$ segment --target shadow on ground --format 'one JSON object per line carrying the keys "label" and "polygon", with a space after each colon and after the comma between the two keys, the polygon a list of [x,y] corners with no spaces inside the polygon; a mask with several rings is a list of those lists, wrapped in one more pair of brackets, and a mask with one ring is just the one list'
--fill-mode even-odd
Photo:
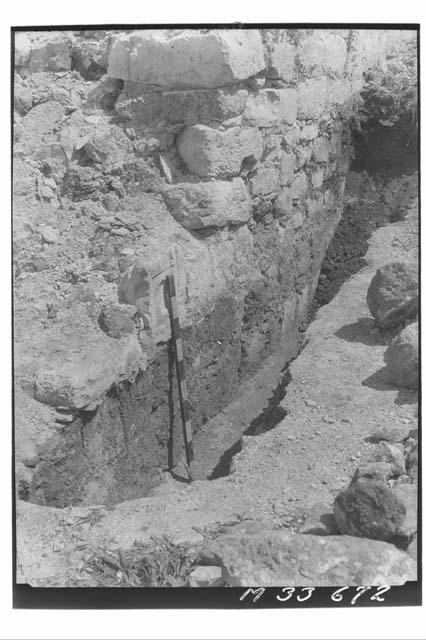
{"label": "shadow on ground", "polygon": [[383,346],[387,344],[386,339],[378,330],[373,332],[375,325],[375,321],[369,317],[358,318],[357,322],[346,325],[342,327],[335,333],[336,337],[340,338],[348,342],[356,343],[355,342],[364,344],[368,346]]}
{"label": "shadow on ground", "polygon": [[[388,377],[387,367],[384,366],[373,374],[362,381],[361,385],[380,391],[395,391],[396,387],[388,382]],[[395,398],[394,403],[398,405],[409,404],[414,404],[418,402],[418,395],[416,391],[406,389],[398,388],[398,396]]]}

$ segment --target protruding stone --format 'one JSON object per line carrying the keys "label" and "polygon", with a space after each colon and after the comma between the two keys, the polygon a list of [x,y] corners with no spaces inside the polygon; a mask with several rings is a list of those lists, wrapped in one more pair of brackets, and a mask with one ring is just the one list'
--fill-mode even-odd
{"label": "protruding stone", "polygon": [[127,334],[134,333],[135,328],[134,319],[136,312],[136,307],[129,305],[111,305],[102,311],[99,317],[99,324],[102,330],[108,335],[113,338],[120,338]]}
{"label": "protruding stone", "polygon": [[262,89],[256,94],[251,94],[247,101],[243,116],[243,120],[245,124],[262,128],[282,125],[283,123],[288,124],[292,124],[295,122],[297,113],[297,91],[294,89],[274,89],[269,88]]}
{"label": "protruding stone", "polygon": [[177,140],[178,151],[191,173],[205,177],[237,176],[240,171],[243,161],[247,158],[259,159],[263,149],[263,143],[260,131],[253,127],[232,127],[224,131],[201,125],[186,127]]}
{"label": "protruding stone", "polygon": [[389,382],[399,387],[414,389],[418,388],[419,369],[418,338],[418,323],[414,323],[409,325],[401,331],[399,335],[395,337],[384,354],[384,358]]}
{"label": "protruding stone", "polygon": [[124,80],[170,88],[213,88],[235,83],[256,74],[264,69],[265,64],[260,32],[254,29],[224,29],[205,32],[197,30],[184,30],[175,36],[163,30],[159,31],[144,30],[118,36],[113,41],[109,57],[108,76]]}
{"label": "protruding stone", "polygon": [[162,194],[173,217],[185,227],[191,229],[199,229],[205,227],[220,227],[230,224],[240,224],[248,221],[251,216],[251,201],[245,185],[241,178],[235,178],[230,181],[218,181],[194,183],[180,183],[169,187]]}
{"label": "protruding stone", "polygon": [[208,548],[223,568],[223,575],[228,586],[242,586],[246,587],[259,586],[314,586],[391,585],[403,584],[408,580],[417,580],[416,564],[408,554],[397,549],[394,545],[384,542],[348,536],[318,536],[270,530],[264,530],[256,534],[224,534],[208,543]]}
{"label": "protruding stone", "polygon": [[394,262],[378,269],[370,284],[367,294],[367,301],[370,311],[380,327],[387,329],[394,327],[407,320],[416,318],[418,311],[418,271],[415,265],[401,262]]}

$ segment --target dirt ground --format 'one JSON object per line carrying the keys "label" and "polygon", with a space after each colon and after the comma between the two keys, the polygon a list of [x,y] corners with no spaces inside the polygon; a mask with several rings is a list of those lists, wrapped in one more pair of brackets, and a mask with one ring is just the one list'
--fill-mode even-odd
{"label": "dirt ground", "polygon": [[[230,474],[215,480],[200,479],[187,483],[165,474],[161,485],[155,489],[152,496],[118,504],[113,507],[96,507],[56,509],[18,501],[17,510],[18,582],[27,582],[34,586],[90,586],[90,578],[84,568],[86,555],[96,546],[109,549],[129,549],[135,541],[144,542],[155,536],[167,535],[176,540],[195,544],[203,540],[202,533],[218,525],[251,519],[280,528],[299,530],[309,509],[318,502],[331,510],[335,497],[348,483],[357,467],[368,459],[373,447],[366,439],[379,426],[405,424],[417,428],[417,394],[388,385],[384,376],[383,354],[389,339],[376,329],[366,303],[367,288],[378,266],[394,260],[417,259],[417,205],[413,202],[403,219],[376,230],[371,238],[365,258],[366,266],[348,280],[329,304],[322,307],[306,331],[304,349],[288,368],[291,376],[282,405],[285,417],[275,428],[258,436],[244,436],[241,449],[231,461]],[[270,374],[273,368],[270,361],[246,387],[246,393],[215,418],[218,424],[226,425],[238,416],[238,407],[243,407],[237,440],[248,425],[245,420],[257,406],[259,414],[266,405],[275,385]],[[284,365],[280,355],[274,366],[276,375]],[[210,469],[219,455],[220,450],[210,458]],[[206,465],[200,474],[206,476]],[[263,385],[257,383],[263,376]]]}

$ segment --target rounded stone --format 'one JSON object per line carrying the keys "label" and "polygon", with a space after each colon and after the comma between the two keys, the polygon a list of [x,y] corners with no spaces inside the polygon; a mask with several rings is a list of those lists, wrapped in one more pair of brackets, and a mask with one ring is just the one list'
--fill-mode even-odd
{"label": "rounded stone", "polygon": [[387,371],[389,381],[399,387],[414,389],[418,389],[418,323],[414,323],[409,325],[396,336],[389,346],[384,355]]}
{"label": "rounded stone", "polygon": [[363,481],[352,485],[337,497],[334,504],[333,511],[336,522],[342,534],[364,537],[380,540],[387,540],[397,533],[406,516],[406,509],[401,500],[383,483]]}
{"label": "rounded stone", "polygon": [[418,271],[416,265],[408,263],[394,262],[379,268],[372,280],[367,293],[367,303],[372,314],[381,328],[388,329],[395,327],[402,322],[408,319],[415,319],[418,312]]}

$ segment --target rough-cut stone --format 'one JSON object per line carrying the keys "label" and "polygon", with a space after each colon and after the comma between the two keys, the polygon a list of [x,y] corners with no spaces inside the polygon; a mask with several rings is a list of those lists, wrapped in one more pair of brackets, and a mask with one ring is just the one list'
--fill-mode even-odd
{"label": "rough-cut stone", "polygon": [[416,266],[410,263],[394,262],[378,269],[370,284],[367,294],[367,302],[370,310],[380,327],[389,329],[398,325],[406,320],[415,319],[418,312],[418,271]]}
{"label": "rough-cut stone", "polygon": [[104,163],[110,165],[114,165],[123,163],[127,156],[133,149],[132,144],[126,135],[120,127],[114,125],[110,125],[103,130],[97,131],[90,138],[83,147],[84,151],[91,160],[97,163]]}
{"label": "rough-cut stone", "polygon": [[399,445],[390,443],[382,440],[376,447],[373,456],[376,461],[391,463],[393,474],[396,475],[401,475],[405,473],[405,463],[403,449]]}
{"label": "rough-cut stone", "polygon": [[406,537],[404,538],[410,538],[417,532],[418,524],[417,510],[418,500],[417,486],[413,484],[403,484],[393,488],[393,492],[404,505],[406,511],[406,515],[403,521],[400,525],[395,535]]}
{"label": "rough-cut stone", "polygon": [[285,218],[289,216],[292,212],[293,206],[293,199],[291,189],[287,188],[288,189],[282,189],[281,192],[274,202],[274,211],[280,216]]}
{"label": "rough-cut stone", "polygon": [[298,199],[305,195],[307,191],[307,178],[305,172],[299,172],[295,178],[292,185],[292,195],[294,199]]}
{"label": "rough-cut stone", "polygon": [[129,305],[111,305],[104,309],[103,309],[99,317],[99,324],[102,330],[108,335],[113,338],[120,338],[127,334],[134,333],[135,328],[134,319],[136,312],[136,307]]}
{"label": "rough-cut stone", "polygon": [[228,586],[267,587],[291,586],[392,585],[403,584],[408,580],[415,580],[417,575],[415,562],[408,555],[389,543],[347,536],[320,536],[265,530],[260,533],[219,536],[209,544],[209,549],[221,564],[226,582]]}
{"label": "rough-cut stone", "polygon": [[262,128],[282,125],[283,123],[292,124],[295,122],[297,113],[297,91],[294,89],[268,89],[262,89],[256,94],[251,94],[248,98],[243,116],[243,121],[248,125]]}
{"label": "rough-cut stone", "polygon": [[190,171],[194,174],[205,177],[236,176],[240,171],[243,160],[247,158],[258,159],[262,153],[263,143],[260,131],[253,127],[235,127],[222,131],[203,125],[188,126],[178,137],[177,142],[178,151]]}
{"label": "rough-cut stone", "polygon": [[196,90],[180,90],[161,92],[148,91],[139,84],[127,83],[120,98],[115,105],[115,109],[119,115],[127,120],[130,126],[138,129],[148,126],[157,127],[163,120],[173,124],[179,123],[192,124],[208,123],[216,121],[220,122],[240,115],[244,110],[249,92],[245,89],[236,90],[231,88]]}
{"label": "rough-cut stone", "polygon": [[314,161],[320,163],[324,162],[328,162],[329,156],[328,144],[328,140],[324,137],[318,137],[314,142],[312,148],[312,157]]}
{"label": "rough-cut stone", "polygon": [[353,484],[345,491],[339,494],[335,501],[333,511],[338,526],[342,534],[366,537],[385,541],[395,535],[404,520],[406,513],[404,505],[387,486],[379,482],[364,481]]}
{"label": "rough-cut stone", "polygon": [[280,172],[278,168],[272,167],[259,167],[256,173],[251,180],[251,190],[253,196],[260,195],[265,195],[273,193],[278,193],[280,189]]}
{"label": "rough-cut stone", "polygon": [[376,441],[378,442],[384,440],[392,443],[396,443],[401,442],[408,438],[412,427],[408,424],[394,425],[385,426],[381,426],[374,431],[370,437],[371,441]]}
{"label": "rough-cut stone", "polygon": [[310,78],[298,86],[299,97],[298,98],[298,118],[318,118],[324,111],[327,100],[327,83],[325,78],[315,79],[317,78]]}
{"label": "rough-cut stone", "polygon": [[225,582],[222,576],[222,568],[218,566],[197,566],[191,573],[189,577],[189,582],[191,587],[221,587],[225,585]]}
{"label": "rough-cut stone", "polygon": [[393,340],[384,354],[388,379],[393,384],[403,388],[418,389],[419,365],[418,340],[418,323],[414,323],[409,325],[398,334]]}
{"label": "rough-cut stone", "polygon": [[118,384],[122,380],[129,380],[145,365],[141,349],[136,336],[131,335],[117,342],[113,340],[101,341],[94,345],[90,345],[88,350],[82,345],[81,349],[68,354],[66,358],[52,359],[48,364],[37,370],[35,377],[35,396],[37,400],[55,407],[63,407],[71,409],[95,409],[101,402],[105,394],[114,384]]}
{"label": "rough-cut stone", "polygon": [[280,79],[285,81],[289,81],[293,79],[295,51],[291,44],[285,41],[279,42],[271,42],[267,48],[266,57],[267,61],[266,76],[272,79]]}
{"label": "rough-cut stone", "polygon": [[259,30],[249,29],[230,29],[228,30],[211,30],[206,33],[196,30],[185,30],[176,35],[161,31],[146,30],[118,36],[113,42],[110,53],[108,69],[109,76],[129,81],[171,88],[213,88],[231,84],[248,78],[263,70],[265,66],[263,50]]}
{"label": "rough-cut stone", "polygon": [[71,44],[68,36],[60,32],[46,33],[43,37],[31,43],[31,50],[29,64],[29,68],[32,73],[46,71],[62,71],[71,69]]}
{"label": "rough-cut stone", "polygon": [[394,475],[392,465],[388,462],[374,462],[362,465],[357,468],[350,484],[354,484],[358,482],[367,481],[373,481],[385,483]]}
{"label": "rough-cut stone", "polygon": [[212,226],[221,228],[227,224],[239,224],[249,221],[251,214],[251,201],[246,186],[241,178],[235,178],[230,181],[218,181],[194,183],[182,183],[171,186],[163,192],[164,199],[173,217],[186,228],[195,229]]}
{"label": "rough-cut stone", "polygon": [[319,74],[323,71],[339,74],[343,73],[346,61],[346,42],[340,35],[334,34],[329,34],[325,31],[320,31],[303,41],[298,53],[298,57],[299,63],[303,70],[313,75]]}
{"label": "rough-cut stone", "polygon": [[295,164],[295,158],[293,154],[289,154],[284,151],[281,158],[281,182],[282,186],[287,186],[291,184],[294,178]]}

